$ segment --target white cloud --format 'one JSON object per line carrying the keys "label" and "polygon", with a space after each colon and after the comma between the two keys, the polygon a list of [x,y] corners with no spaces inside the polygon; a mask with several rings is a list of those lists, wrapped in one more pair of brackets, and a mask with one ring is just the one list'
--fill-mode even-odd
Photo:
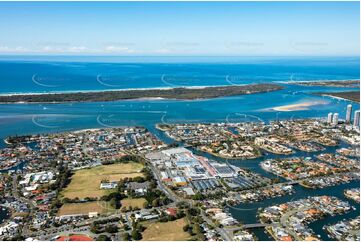
{"label": "white cloud", "polygon": [[135,50],[130,48],[126,46],[116,46],[112,45],[110,46],[106,46],[104,49],[104,51],[109,52],[118,52],[129,53],[133,53],[137,52]]}
{"label": "white cloud", "polygon": [[7,46],[0,46],[0,51],[3,52],[8,52],[9,51],[9,47]]}
{"label": "white cloud", "polygon": [[12,47],[6,46],[0,46],[0,52],[9,53],[20,53],[27,52],[27,49],[21,46]]}
{"label": "white cloud", "polygon": [[70,47],[66,50],[70,52],[77,52],[75,53],[84,52],[88,51],[88,48],[84,46],[74,46]]}
{"label": "white cloud", "polygon": [[64,49],[60,47],[47,46],[43,46],[45,47],[41,48],[41,52],[64,52]]}
{"label": "white cloud", "polygon": [[153,52],[163,54],[171,53],[172,51],[171,50],[166,48],[161,48],[163,49],[158,49]]}

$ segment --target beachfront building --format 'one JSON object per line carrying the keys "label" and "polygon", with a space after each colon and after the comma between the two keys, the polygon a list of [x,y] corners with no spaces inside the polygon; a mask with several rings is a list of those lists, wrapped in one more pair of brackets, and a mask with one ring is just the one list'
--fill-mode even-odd
{"label": "beachfront building", "polygon": [[333,113],[331,112],[329,113],[328,114],[327,119],[327,123],[331,124],[332,123]]}
{"label": "beachfront building", "polygon": [[360,110],[356,110],[358,111],[355,111],[354,116],[354,124],[353,122],[354,127],[359,127],[360,125]]}
{"label": "beachfront building", "polygon": [[348,106],[347,104],[346,117],[346,123],[349,124],[351,123],[352,107],[352,106],[350,103]]}
{"label": "beachfront building", "polygon": [[333,125],[337,125],[338,124],[338,120],[339,114],[338,113],[334,113],[333,117],[332,122]]}

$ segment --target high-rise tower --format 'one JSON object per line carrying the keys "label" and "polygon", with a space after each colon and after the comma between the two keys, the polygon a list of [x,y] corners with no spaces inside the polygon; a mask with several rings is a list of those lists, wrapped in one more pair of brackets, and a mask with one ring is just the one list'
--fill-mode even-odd
{"label": "high-rise tower", "polygon": [[355,111],[354,116],[354,120],[353,124],[355,127],[359,127],[360,125],[360,110],[356,110],[358,111]]}
{"label": "high-rise tower", "polygon": [[347,124],[351,123],[352,108],[352,105],[350,104],[348,106],[347,104],[346,116],[346,120],[345,118]]}
{"label": "high-rise tower", "polygon": [[333,125],[337,125],[338,124],[338,120],[339,114],[338,113],[334,113],[333,117],[332,122]]}
{"label": "high-rise tower", "polygon": [[327,123],[330,124],[332,123],[333,113],[330,112],[327,117]]}

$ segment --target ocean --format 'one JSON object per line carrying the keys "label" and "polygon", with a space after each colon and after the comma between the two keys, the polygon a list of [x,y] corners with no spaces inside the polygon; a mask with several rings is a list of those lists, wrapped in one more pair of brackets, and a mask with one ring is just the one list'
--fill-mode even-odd
{"label": "ocean", "polygon": [[[360,79],[359,57],[214,57],[20,57],[10,57],[2,56],[0,60],[0,95],[54,92],[66,92],[145,88],[163,88],[228,85],[236,85],[273,82],[285,86],[283,90],[273,92],[200,100],[177,100],[155,99],[124,100],[120,101],[52,104],[0,104],[0,147],[5,147],[4,138],[10,135],[19,135],[68,131],[91,128],[105,128],[140,125],[146,127],[158,137],[167,142],[171,142],[163,133],[155,129],[156,123],[207,122],[224,122],[261,121],[268,122],[276,119],[325,118],[329,112],[338,112],[341,119],[345,118],[346,106],[351,103],[354,111],[360,109],[359,103],[316,95],[312,93],[354,90],[359,88],[319,87],[308,87],[293,85],[293,81],[322,80],[347,80]],[[290,197],[282,197],[247,206],[240,205],[238,209],[230,209],[233,215],[242,222],[254,222],[256,209],[271,204],[286,201]],[[344,187],[359,187],[357,181],[344,185],[317,190],[297,188],[294,199],[316,194],[336,195],[345,200],[342,194]],[[249,161],[233,161],[234,165],[250,169],[263,175],[271,176],[258,167],[259,159]],[[323,239],[327,238],[322,229],[323,224],[332,221],[327,219],[322,222],[313,224],[315,231],[321,234]],[[307,104],[300,110],[292,110],[278,109],[281,107],[300,103]],[[255,230],[260,239],[269,239],[262,230]],[[357,211],[345,217],[359,213],[359,205]]]}
{"label": "ocean", "polygon": [[[144,125],[151,129],[159,122],[195,122],[226,121],[269,120],[277,118],[324,117],[330,112],[339,112],[341,118],[345,116],[346,105],[352,103],[354,110],[359,109],[359,103],[314,95],[312,92],[350,90],[358,90],[354,88],[306,87],[291,85],[292,81],[315,80],[333,80],[358,79],[360,74],[358,57],[320,57],[316,58],[282,57],[273,58],[269,57],[166,57],[19,57],[0,57],[0,95],[19,93],[67,92],[143,88],[165,88],[198,86],[234,85],[275,82],[285,86],[284,90],[274,92],[203,100],[182,100],[148,99],[107,102],[51,104],[0,104],[0,139],[10,135],[14,135],[71,130],[99,127],[114,127],[120,125]],[[309,107],[299,110],[280,112],[271,108],[298,103],[312,103]]]}
{"label": "ocean", "polygon": [[256,57],[229,58],[223,57],[195,57],[191,58],[181,57],[137,57],[107,57],[71,57],[67,58],[63,57],[22,57],[0,57],[0,94],[17,93],[34,93],[80,91],[92,91],[137,88],[151,88],[160,87],[164,88],[186,86],[207,86],[272,82],[285,81],[316,80],[358,79],[360,74],[359,69],[359,58],[353,57],[293,58],[280,57],[276,58]]}

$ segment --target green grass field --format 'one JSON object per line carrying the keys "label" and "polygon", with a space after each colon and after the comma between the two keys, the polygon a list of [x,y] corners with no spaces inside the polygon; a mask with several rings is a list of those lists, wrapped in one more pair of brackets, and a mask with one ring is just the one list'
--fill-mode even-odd
{"label": "green grass field", "polygon": [[183,227],[187,224],[186,223],[185,219],[177,219],[179,220],[171,221],[164,223],[159,222],[146,224],[146,228],[142,234],[142,240],[149,241],[185,241],[191,238],[190,234],[186,232],[183,231]]}
{"label": "green grass field", "polygon": [[59,216],[66,215],[70,215],[79,214],[88,215],[89,212],[98,212],[98,214],[101,214],[114,211],[115,210],[111,208],[109,204],[103,201],[93,201],[95,202],[77,203],[68,203],[63,205],[59,210],[57,215]]}
{"label": "green grass field", "polygon": [[146,199],[142,198],[127,198],[122,200],[121,199],[121,204],[122,206],[120,207],[125,208],[123,207],[130,208],[128,207],[132,206],[132,208],[138,207],[138,208],[142,209],[144,205],[144,204],[146,201]]}
{"label": "green grass field", "polygon": [[107,194],[112,190],[108,190],[100,189],[99,187],[102,180],[117,181],[126,177],[131,178],[142,176],[145,176],[140,172],[144,166],[140,163],[130,162],[131,163],[121,164],[104,165],[88,169],[84,169],[76,171],[74,175],[72,176],[70,184],[60,193],[64,198],[68,198],[73,199],[77,197],[81,199],[88,197],[100,198],[102,196]]}

